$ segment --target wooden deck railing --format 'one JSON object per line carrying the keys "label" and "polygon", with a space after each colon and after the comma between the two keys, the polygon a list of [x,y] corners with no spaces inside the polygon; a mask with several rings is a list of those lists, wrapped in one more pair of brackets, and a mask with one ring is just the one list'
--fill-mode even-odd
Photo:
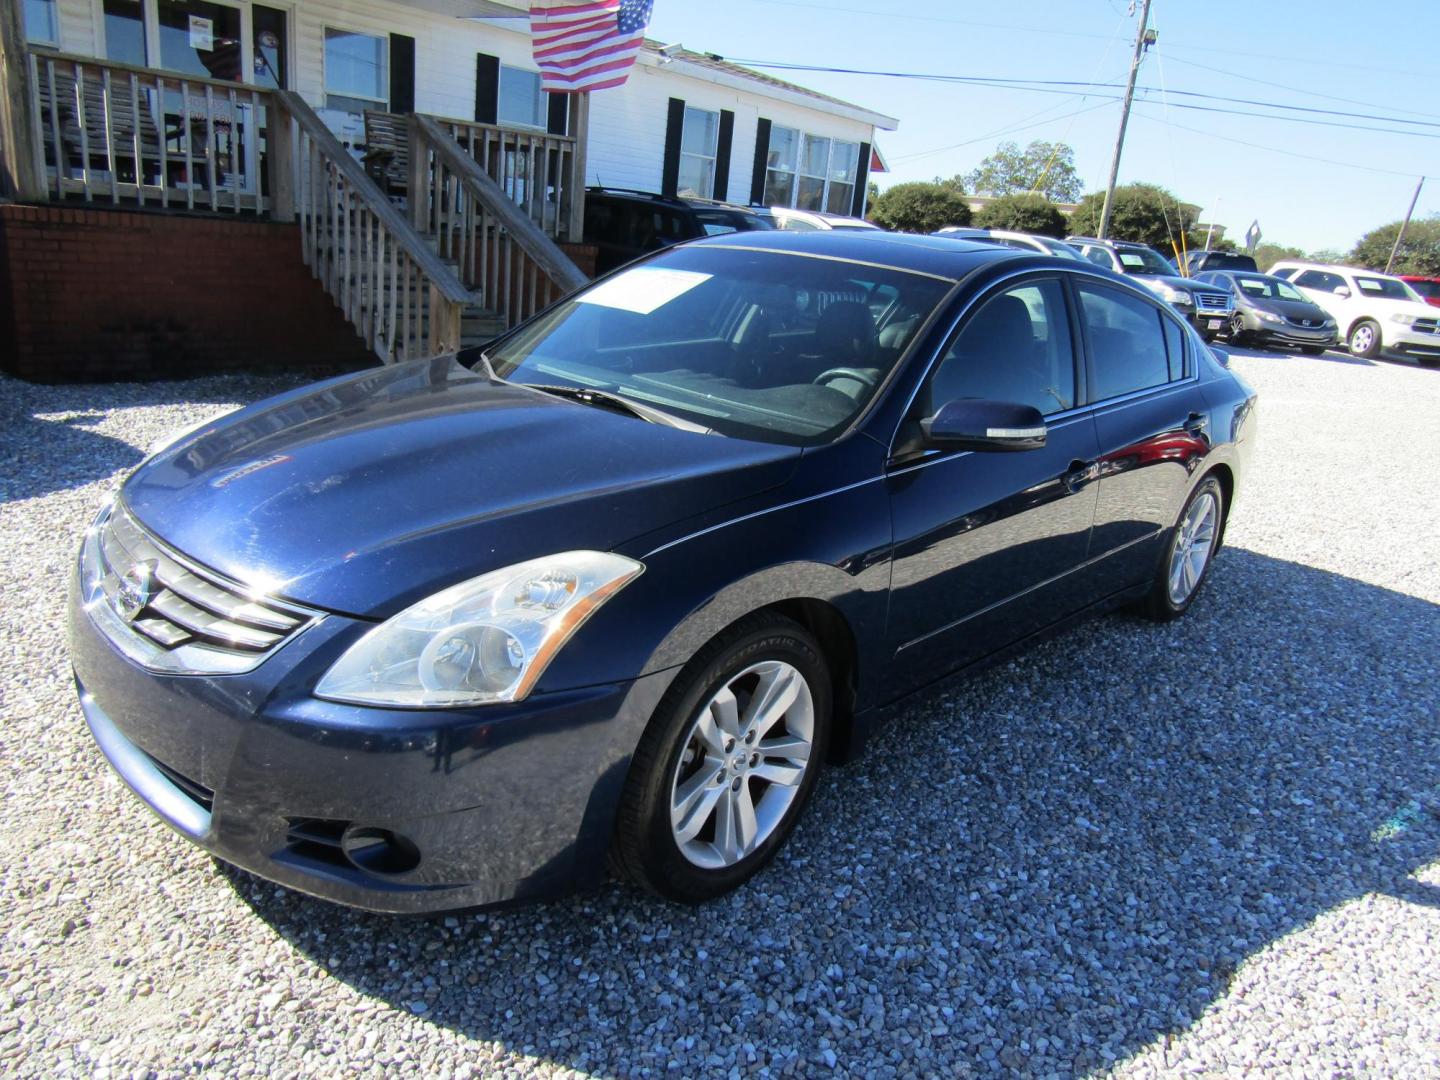
{"label": "wooden deck railing", "polygon": [[67,54],[30,52],[33,140],[41,160],[35,164],[52,199],[78,195],[87,202],[104,201],[239,214],[264,212],[268,204],[261,169],[270,92],[253,86],[197,77],[171,75],[150,69]]}
{"label": "wooden deck railing", "polygon": [[470,291],[392,204],[304,100],[292,91],[274,91],[273,151],[280,160],[274,170],[275,216],[284,220],[292,212],[299,222],[305,261],[372,349],[387,363],[458,350],[463,309],[474,300]]}
{"label": "wooden deck railing", "polygon": [[[589,279],[558,246],[544,227],[546,202],[540,197],[539,179],[554,177],[537,167],[529,171],[504,173],[497,180],[481,163],[506,153],[507,140],[474,144],[456,139],[457,124],[416,114],[411,119],[409,205],[414,225],[436,242],[438,254],[458,267],[461,280],[476,293],[484,306],[503,315],[511,326],[586,283]],[[536,183],[515,187],[515,182],[536,178]]]}

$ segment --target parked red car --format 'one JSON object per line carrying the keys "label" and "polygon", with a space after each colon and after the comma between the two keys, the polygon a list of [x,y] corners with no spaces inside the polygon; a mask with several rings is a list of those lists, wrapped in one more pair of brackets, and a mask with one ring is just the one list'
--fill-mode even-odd
{"label": "parked red car", "polygon": [[1440,306],[1440,277],[1434,277],[1415,275],[1399,275],[1419,296],[1429,304],[1435,306]]}

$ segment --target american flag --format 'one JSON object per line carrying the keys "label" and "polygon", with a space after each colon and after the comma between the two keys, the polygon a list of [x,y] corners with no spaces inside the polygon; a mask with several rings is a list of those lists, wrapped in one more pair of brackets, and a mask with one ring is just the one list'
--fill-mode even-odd
{"label": "american flag", "polygon": [[642,45],[652,9],[653,0],[536,0],[529,9],[533,56],[542,73],[542,90],[554,93],[576,93],[623,85]]}

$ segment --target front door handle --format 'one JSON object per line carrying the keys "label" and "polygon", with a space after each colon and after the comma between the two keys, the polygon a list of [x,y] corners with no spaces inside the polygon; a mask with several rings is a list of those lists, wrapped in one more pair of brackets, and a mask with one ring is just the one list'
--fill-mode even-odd
{"label": "front door handle", "polygon": [[1088,483],[1099,477],[1099,466],[1097,462],[1084,462],[1076,459],[1070,463],[1069,471],[1062,475],[1061,480],[1067,489],[1073,493],[1077,492]]}
{"label": "front door handle", "polygon": [[1205,434],[1208,428],[1209,420],[1206,415],[1193,411],[1183,425],[1183,430],[1192,435],[1199,436]]}

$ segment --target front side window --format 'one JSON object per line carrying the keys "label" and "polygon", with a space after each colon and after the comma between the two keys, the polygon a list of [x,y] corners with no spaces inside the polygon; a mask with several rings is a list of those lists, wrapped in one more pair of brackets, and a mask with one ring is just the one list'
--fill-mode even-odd
{"label": "front side window", "polygon": [[498,117],[501,124],[538,128],[545,128],[547,119],[546,110],[539,72],[501,65],[499,78]]}
{"label": "front side window", "polygon": [[25,35],[31,43],[59,46],[59,26],[56,0],[24,0],[23,14]]}
{"label": "front side window", "polygon": [[388,99],[387,42],[382,37],[326,27],[325,32],[325,73],[326,107],[354,113],[387,108]]}
{"label": "front side window", "polygon": [[1078,283],[1081,313],[1090,347],[1093,400],[1103,400],[1162,385],[1173,377],[1165,333],[1167,320],[1157,305],[1126,292],[1088,281]]}
{"label": "front side window", "polygon": [[1055,279],[1043,279],[1010,288],[984,302],[971,317],[942,356],[930,383],[930,409],[932,413],[948,401],[963,399],[993,400],[1034,406],[1044,415],[1073,408],[1076,400],[1075,364],[1067,309],[1061,285]]}
{"label": "front side window", "polygon": [[[950,282],[908,272],[784,252],[685,246],[618,273],[544,313],[487,354],[497,375],[513,382],[587,387],[616,393],[729,436],[796,445],[814,445],[831,439],[867,405],[902,353],[883,341],[887,326],[923,322],[948,293]],[[866,300],[877,295],[890,299],[878,317]]]}
{"label": "front side window", "polygon": [[679,193],[707,198],[712,197],[714,189],[715,160],[718,141],[719,113],[686,106],[682,134],[678,186]]}

